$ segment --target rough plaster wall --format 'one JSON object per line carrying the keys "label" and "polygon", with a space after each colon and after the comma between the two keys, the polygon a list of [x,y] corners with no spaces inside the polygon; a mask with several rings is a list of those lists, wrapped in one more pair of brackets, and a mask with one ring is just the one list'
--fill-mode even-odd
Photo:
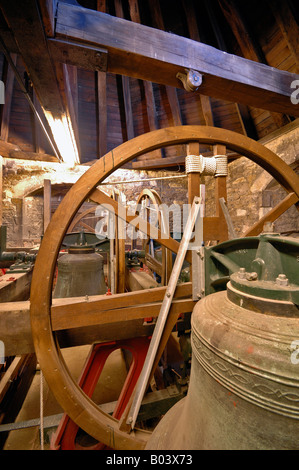
{"label": "rough plaster wall", "polygon": [[[3,159],[4,166],[3,173],[3,222],[8,228],[8,246],[22,246],[22,239],[25,246],[30,246],[40,242],[40,238],[43,232],[43,202],[42,191],[37,196],[31,193],[43,187],[43,179],[50,179],[52,184],[73,184],[89,168],[84,166],[76,167],[73,171],[62,165],[46,163],[40,163]],[[269,174],[245,157],[230,162],[227,190],[227,204],[236,232],[240,235],[283,198],[285,193]],[[187,178],[161,180],[155,179],[162,176],[179,175],[179,172],[159,171],[135,171],[120,169],[110,176],[109,181],[124,181],[122,185],[103,186],[104,190],[109,191],[116,188],[125,194],[126,202],[133,206],[144,187],[156,190],[161,196],[163,203],[170,205],[176,203],[180,205],[188,203]],[[291,128],[289,132],[264,144],[295,169],[299,159],[299,128]],[[274,230],[281,232],[299,232],[299,222],[298,211],[293,207],[280,217],[274,226]],[[205,177],[204,182],[206,186],[206,216],[215,215],[214,180],[210,177]],[[129,180],[141,180],[149,178],[156,178],[151,181],[128,184]]]}

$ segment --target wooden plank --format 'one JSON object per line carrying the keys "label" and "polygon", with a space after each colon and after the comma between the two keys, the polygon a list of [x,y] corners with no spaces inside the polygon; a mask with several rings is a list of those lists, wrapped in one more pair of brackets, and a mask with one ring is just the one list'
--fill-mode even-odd
{"label": "wooden plank", "polygon": [[[143,319],[147,317],[156,317],[160,311],[157,306],[161,303],[166,291],[166,287],[157,288],[123,294],[117,294],[110,296],[91,296],[88,302],[83,298],[53,299],[52,313],[59,340],[61,347],[67,347],[72,345],[87,344],[94,341],[100,341],[122,339],[151,333],[147,325],[143,326]],[[25,301],[0,303],[0,324],[1,338],[5,343],[6,351],[8,355],[22,354],[29,353],[34,351],[31,333],[30,318],[30,301]],[[174,312],[191,312],[193,308],[193,302],[183,297],[190,297],[192,288],[191,283],[186,284],[177,286],[174,303]],[[81,317],[84,310],[87,314],[85,327],[84,321]],[[152,304],[144,304],[145,299],[150,299]],[[70,325],[74,315],[74,324]],[[99,320],[97,328],[94,322]]]}
{"label": "wooden plank", "polygon": [[293,205],[297,203],[299,199],[295,193],[291,192],[277,205],[273,208],[266,214],[255,224],[249,229],[245,232],[243,236],[247,237],[248,236],[255,236],[259,235],[262,231],[265,223],[268,222],[273,222],[281,215]]}
{"label": "wooden plank", "polygon": [[33,152],[25,151],[21,149],[18,145],[9,143],[10,142],[5,142],[0,140],[0,153],[3,157],[7,158],[18,159],[30,160],[50,162],[60,162],[56,156],[45,154],[40,154]]}
{"label": "wooden plank", "polygon": [[[151,303],[162,301],[166,291],[167,286],[145,289],[139,291],[129,292],[119,294],[90,296],[89,297],[87,302],[85,298],[79,297],[61,299],[53,299],[53,302],[51,310],[54,323],[60,330],[63,322],[68,328],[71,324],[67,324],[67,316],[72,314],[73,309],[78,309],[83,315],[87,314],[89,315],[100,310],[103,311],[111,311],[134,306],[145,305],[149,299]],[[176,299],[192,296],[192,288],[191,283],[185,283],[177,286],[175,298]]]}
{"label": "wooden plank", "polygon": [[127,165],[130,167],[133,169],[154,169],[170,167],[184,166],[185,164],[185,156],[174,156],[170,157],[161,158],[153,159],[144,159],[139,161],[135,161]]}
{"label": "wooden plank", "polygon": [[5,374],[0,382],[0,404],[3,399],[4,399],[5,395],[11,384],[14,379],[18,373],[24,361],[24,357],[20,356],[16,356],[13,360]]}
{"label": "wooden plank", "polygon": [[39,0],[39,5],[45,29],[45,33],[50,37],[54,37],[55,27],[55,16],[57,5],[58,0]]}
{"label": "wooden plank", "polygon": [[[85,44],[93,44],[97,46],[107,48],[109,55],[108,71],[177,87],[184,87],[176,77],[177,72],[184,73],[186,68],[196,70],[204,75],[204,80],[198,91],[203,94],[279,112],[287,113],[293,116],[299,116],[299,109],[290,102],[290,86],[293,80],[298,79],[298,75],[283,71],[217,50],[211,46],[155,29],[98,12],[75,6],[59,3],[57,12],[56,35],[62,38],[72,40],[80,40]],[[85,24],[90,25],[86,31]]]}
{"label": "wooden plank", "polygon": [[106,80],[106,73],[102,72],[97,72],[97,109],[98,121],[97,142],[99,157],[102,157],[107,151],[107,103]]}
{"label": "wooden plank", "polygon": [[32,275],[32,270],[25,273],[8,273],[0,277],[0,303],[7,302],[14,302],[20,300],[28,299],[30,294],[30,286]]}

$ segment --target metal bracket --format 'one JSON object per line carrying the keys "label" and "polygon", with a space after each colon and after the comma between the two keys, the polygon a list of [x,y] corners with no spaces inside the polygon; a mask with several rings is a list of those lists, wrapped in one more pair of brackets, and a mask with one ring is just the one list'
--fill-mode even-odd
{"label": "metal bracket", "polygon": [[233,239],[238,237],[237,236],[233,225],[232,220],[227,207],[226,202],[224,198],[219,198],[219,202],[225,218],[228,228],[229,239]]}
{"label": "metal bracket", "polygon": [[202,83],[202,80],[203,76],[197,71],[190,69],[191,70],[185,69],[185,73],[179,72],[175,76],[182,82],[184,87],[186,91],[191,92],[197,91],[197,90]]}

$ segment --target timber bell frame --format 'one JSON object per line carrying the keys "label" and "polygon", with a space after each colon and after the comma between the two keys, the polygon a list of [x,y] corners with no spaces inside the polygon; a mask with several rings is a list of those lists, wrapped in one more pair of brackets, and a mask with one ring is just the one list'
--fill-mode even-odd
{"label": "timber bell frame", "polygon": [[[30,309],[32,334],[37,357],[46,380],[57,400],[68,415],[77,425],[97,440],[116,449],[143,449],[150,435],[147,431],[135,429],[131,432],[121,427],[123,423],[106,414],[90,399],[85,395],[70,375],[55,337],[55,308],[52,304],[52,284],[57,259],[62,241],[73,218],[85,199],[89,198],[97,202],[107,202],[100,191],[95,188],[114,171],[133,159],[143,154],[162,147],[186,143],[190,145],[198,143],[223,146],[249,158],[270,173],[288,193],[287,197],[266,217],[245,234],[254,235],[261,232],[265,221],[274,219],[293,204],[297,204],[299,199],[299,178],[292,169],[271,151],[255,141],[236,133],[218,128],[203,126],[179,126],[153,131],[135,138],[119,146],[97,161],[78,181],[69,191],[53,216],[44,236],[35,264],[31,286]],[[165,334],[162,338],[157,356],[162,353],[170,333],[178,318],[179,312],[170,316],[169,322],[165,327]],[[171,251],[176,252],[179,244],[170,238],[158,241]],[[91,302],[72,303],[70,298],[70,306],[73,310],[78,309],[80,315],[84,313],[84,304],[88,304],[90,310]],[[96,301],[93,307],[96,314]]]}

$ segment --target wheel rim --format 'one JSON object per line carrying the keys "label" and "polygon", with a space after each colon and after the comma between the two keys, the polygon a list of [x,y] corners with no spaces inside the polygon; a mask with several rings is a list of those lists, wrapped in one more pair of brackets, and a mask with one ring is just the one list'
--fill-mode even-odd
{"label": "wheel rim", "polygon": [[195,126],[181,126],[154,131],[126,142],[107,154],[95,163],[77,182],[69,191],[53,216],[44,236],[35,264],[31,286],[30,307],[32,337],[39,362],[49,386],[53,392],[57,400],[72,420],[81,428],[96,439],[115,449],[143,449],[150,433],[140,430],[135,430],[130,434],[120,430],[118,421],[101,411],[82,391],[70,375],[51,327],[51,312],[52,284],[56,262],[61,244],[72,219],[81,205],[97,186],[114,171],[131,160],[145,153],[162,147],[195,141],[206,144],[222,144],[257,163],[267,171],[289,192],[293,192],[299,197],[299,177],[274,153],[260,144],[246,137],[236,133],[218,128]]}

